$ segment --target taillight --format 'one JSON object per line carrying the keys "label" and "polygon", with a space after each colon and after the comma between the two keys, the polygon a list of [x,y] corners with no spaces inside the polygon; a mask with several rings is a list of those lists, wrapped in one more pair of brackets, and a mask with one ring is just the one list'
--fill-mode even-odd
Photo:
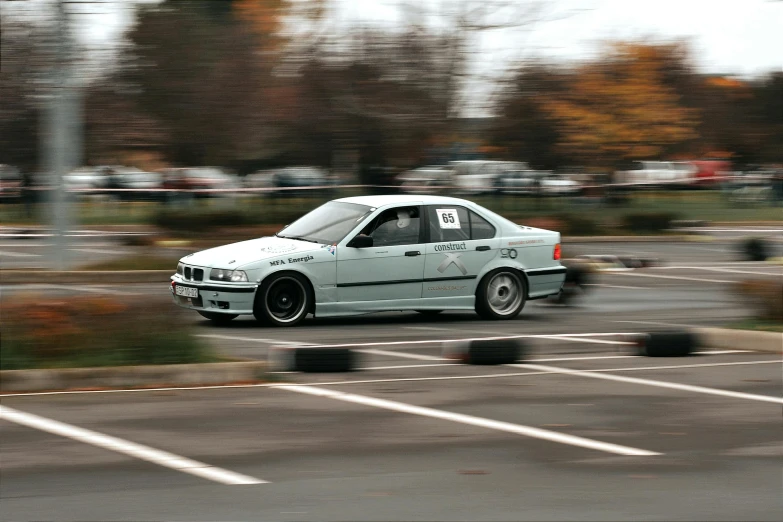
{"label": "taillight", "polygon": [[553,257],[554,260],[560,260],[561,258],[561,246],[560,244],[556,244],[554,248]]}

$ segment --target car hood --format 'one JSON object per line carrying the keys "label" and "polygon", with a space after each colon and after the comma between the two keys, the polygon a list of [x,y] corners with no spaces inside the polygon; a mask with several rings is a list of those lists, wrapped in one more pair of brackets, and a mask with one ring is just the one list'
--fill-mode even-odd
{"label": "car hood", "polygon": [[237,268],[250,263],[279,256],[320,250],[324,245],[304,241],[273,237],[264,237],[212,248],[189,255],[181,259],[183,263],[197,266],[221,268]]}

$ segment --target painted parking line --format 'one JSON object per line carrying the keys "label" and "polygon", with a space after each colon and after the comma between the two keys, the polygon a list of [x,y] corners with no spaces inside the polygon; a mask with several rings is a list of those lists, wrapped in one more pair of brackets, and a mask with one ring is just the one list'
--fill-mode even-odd
{"label": "painted parking line", "polygon": [[68,438],[81,442],[150,462],[165,467],[213,481],[228,485],[264,484],[268,482],[257,478],[237,473],[143,445],[43,417],[4,406],[0,406],[0,419]]}
{"label": "painted parking line", "polygon": [[758,266],[759,269],[773,270],[773,272],[764,272],[745,270],[738,270],[726,268],[708,267],[682,266],[651,267],[649,268],[652,270],[670,270],[674,269],[693,270],[728,273],[759,275],[779,275],[783,269],[778,269],[772,265],[772,267],[768,266]]}
{"label": "painted parking line", "polygon": [[[135,393],[171,391],[229,390],[234,389],[263,388],[279,386],[279,384],[240,384],[172,387],[118,389],[33,392],[17,392],[0,394],[0,397],[29,397],[33,396]],[[562,373],[561,368],[555,368],[554,371],[545,371],[515,372],[453,376],[392,378],[334,381],[313,383],[318,386],[384,383],[459,380],[469,380],[492,379],[525,376],[541,376]],[[709,364],[703,364],[654,366],[639,368],[608,368],[583,370],[587,373],[614,372],[621,372],[642,370],[649,371],[672,369],[699,368],[717,366],[729,366],[775,364],[783,364],[782,360],[768,360],[764,361],[755,361]],[[310,386],[306,383],[299,383],[303,386]]]}
{"label": "painted parking line", "polygon": [[41,257],[41,254],[37,254],[17,252],[4,251],[0,251],[0,257],[17,257],[22,258],[22,257],[26,258],[31,257]]}
{"label": "painted parking line", "polygon": [[[622,376],[602,373],[602,370],[579,370],[535,364],[514,364],[505,366],[526,369],[539,370],[544,372],[555,373],[633,384],[671,389],[682,391],[764,402],[783,404],[783,398],[752,394],[684,384]],[[754,362],[738,362],[736,363],[715,363],[700,365],[679,365],[626,369],[622,371],[637,371],[651,369],[669,369],[702,367],[733,366],[752,364]],[[783,363],[783,361],[757,361],[756,364],[769,363]]]}
{"label": "painted parking line", "polygon": [[636,272],[617,272],[616,275],[635,277],[652,278],[659,279],[680,280],[696,282],[726,283],[733,283],[736,281],[730,280],[723,280],[711,279],[697,278],[678,276],[657,275],[649,274],[644,274]]}
{"label": "painted parking line", "polygon": [[420,360],[433,361],[445,361],[450,359],[436,356],[432,356],[410,353],[403,353],[391,351],[372,349],[358,349],[353,351],[366,354],[397,357]]}
{"label": "painted parking line", "polygon": [[445,411],[361,395],[336,391],[314,386],[292,385],[275,385],[276,389],[321,397],[383,409],[443,420],[526,436],[533,438],[625,456],[650,456],[661,455],[656,452],[589,439],[538,428]]}

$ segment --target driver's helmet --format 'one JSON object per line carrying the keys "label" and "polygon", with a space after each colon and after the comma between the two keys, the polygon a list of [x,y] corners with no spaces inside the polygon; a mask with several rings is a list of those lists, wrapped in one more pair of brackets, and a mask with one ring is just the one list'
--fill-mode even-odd
{"label": "driver's helmet", "polygon": [[402,209],[397,210],[397,228],[402,229],[407,228],[410,224],[411,220],[410,211]]}

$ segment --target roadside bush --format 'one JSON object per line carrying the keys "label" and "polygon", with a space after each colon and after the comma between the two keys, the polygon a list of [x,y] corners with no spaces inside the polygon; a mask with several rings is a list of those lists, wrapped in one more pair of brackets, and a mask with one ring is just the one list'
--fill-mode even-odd
{"label": "roadside bush", "polygon": [[761,319],[783,322],[783,281],[762,279],[756,279],[742,281],[736,284],[735,290],[741,295],[749,298],[751,306],[756,310],[757,317]]}
{"label": "roadside bush", "polygon": [[638,213],[628,214],[622,217],[622,226],[627,230],[633,232],[660,232],[669,229],[672,222],[678,218],[677,214],[665,212],[657,213]]}
{"label": "roadside bush", "polygon": [[601,235],[602,231],[597,221],[583,214],[578,215],[570,214],[561,214],[555,217],[562,223],[562,229],[560,231],[562,235],[577,236]]}
{"label": "roadside bush", "polygon": [[129,304],[110,297],[79,297],[59,299],[27,297],[16,299],[11,303],[0,306],[4,324],[0,354],[0,370],[35,368],[58,368],[191,363],[216,360],[206,350],[200,341],[191,334],[185,325],[172,318],[172,309],[163,304],[146,302]]}
{"label": "roadside bush", "polygon": [[201,231],[214,228],[248,225],[249,221],[243,212],[236,210],[191,210],[179,209],[173,210],[165,209],[158,212],[153,219],[153,224],[158,227],[169,230],[184,231]]}

